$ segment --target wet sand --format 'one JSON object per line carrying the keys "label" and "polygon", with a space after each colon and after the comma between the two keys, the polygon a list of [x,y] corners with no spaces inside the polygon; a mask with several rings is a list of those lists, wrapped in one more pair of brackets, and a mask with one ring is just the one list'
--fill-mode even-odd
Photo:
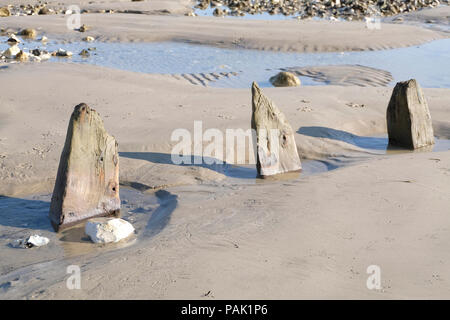
{"label": "wet sand", "polygon": [[449,36],[448,35],[450,32],[450,6],[442,6],[441,7],[426,9],[385,18],[384,20],[387,22],[391,22],[411,25],[424,26],[430,29],[441,32],[445,35]]}
{"label": "wet sand", "polygon": [[[447,247],[448,240],[448,215],[444,214],[448,204],[448,179],[450,159],[446,153],[405,155],[383,159],[300,180],[285,182],[279,185],[262,184],[252,187],[218,187],[207,185],[171,188],[166,191],[177,198],[178,204],[171,214],[167,226],[157,235],[126,248],[104,252],[100,255],[54,260],[21,268],[0,277],[3,283],[9,283],[9,288],[2,294],[3,298],[73,299],[180,298],[206,299],[257,298],[371,298],[376,299],[399,298],[447,298],[449,258]],[[383,290],[370,292],[365,286],[367,275],[364,270],[373,263],[382,267]],[[71,263],[82,267],[82,290],[67,290],[65,283],[65,268]]]}
{"label": "wet sand", "polygon": [[53,15],[3,18],[0,22],[6,23],[10,29],[35,28],[53,39],[72,41],[79,41],[84,37],[88,35],[95,37],[99,41],[114,41],[135,42],[170,41],[209,45],[224,48],[239,48],[291,52],[332,52],[388,49],[415,45],[445,37],[442,33],[435,31],[415,26],[384,23],[380,30],[368,30],[364,22],[354,22],[350,23],[326,21],[269,21],[225,19],[219,19],[215,17],[203,17],[147,15],[135,15],[131,18],[129,14],[82,14],[81,19],[82,23],[90,26],[91,30],[83,33],[67,29],[66,20],[63,15]]}
{"label": "wet sand", "polygon": [[[95,66],[61,62],[13,65],[0,69],[0,256],[0,298],[52,299],[71,298],[81,299],[188,298],[198,299],[285,298],[448,298],[450,255],[447,250],[449,241],[450,157],[449,151],[431,152],[385,152],[385,114],[392,87],[362,87],[357,84],[379,81],[388,76],[380,71],[372,77],[359,78],[356,84],[290,88],[263,88],[264,92],[283,110],[296,133],[295,138],[305,169],[298,177],[263,181],[255,179],[253,167],[176,166],[170,160],[172,130],[179,128],[193,129],[194,120],[203,120],[203,129],[250,128],[251,89],[215,88],[197,86],[163,75],[128,72]],[[105,15],[88,14],[83,22],[93,26],[92,34],[106,41],[186,41],[223,47],[308,52],[374,49],[406,46],[446,37],[441,33],[414,26],[383,25],[381,32],[368,39],[368,30],[358,23],[275,21],[269,23],[244,20],[232,23],[224,19],[179,16]],[[60,234],[52,232],[46,216],[69,118],[74,106],[83,101],[101,113],[106,129],[119,141],[122,208],[124,217],[135,225],[138,233],[126,242],[111,246],[97,246],[88,242],[79,228]],[[430,108],[436,138],[450,140],[450,89],[425,88],[424,93]],[[55,16],[1,18],[0,23],[11,28],[32,26],[57,39],[77,40],[81,34],[61,28],[62,18]],[[30,249],[13,248],[10,243],[33,233],[49,236],[51,242],[47,247]],[[371,291],[366,288],[366,268],[374,263],[382,269],[382,291]],[[65,283],[67,265],[80,265],[82,270],[82,290],[68,290]],[[342,70],[328,69],[336,84],[342,84]],[[270,39],[262,36],[270,31]]]}

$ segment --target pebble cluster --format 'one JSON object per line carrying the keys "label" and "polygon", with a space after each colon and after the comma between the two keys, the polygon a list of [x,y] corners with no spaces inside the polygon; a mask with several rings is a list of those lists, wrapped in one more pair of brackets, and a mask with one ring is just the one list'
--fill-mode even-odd
{"label": "pebble cluster", "polygon": [[[37,31],[33,29],[23,29],[18,32],[10,32],[0,27],[0,36],[7,36],[7,40],[5,41],[10,47],[4,51],[0,51],[0,63],[33,62],[37,62],[49,60],[52,56],[59,57],[70,57],[74,54],[67,50],[61,49],[51,52],[37,48],[30,50],[21,49],[20,45],[23,41],[18,37],[19,35],[22,39],[36,41],[37,34]],[[79,55],[85,58],[90,56],[90,51],[94,51],[96,48],[88,48],[81,51]],[[45,45],[48,41],[47,37],[42,36],[38,41]],[[94,37],[87,37],[83,38],[83,41],[90,42],[95,41]],[[87,30],[88,26],[82,26]]]}
{"label": "pebble cluster", "polygon": [[[0,8],[0,17],[17,16],[41,15],[62,14],[72,14],[72,11],[63,7],[56,7],[54,6],[50,8],[46,2],[41,2],[39,0],[37,4],[17,5],[7,5]],[[79,13],[114,13],[114,10],[107,10],[103,9],[99,10],[91,10],[81,9]]]}
{"label": "pebble cluster", "polygon": [[390,16],[405,12],[409,12],[426,7],[435,7],[439,5],[448,5],[450,0],[197,0],[197,5],[194,7],[203,11],[209,8],[214,8],[213,14],[216,16],[223,16],[227,15],[236,16],[242,16],[249,14],[269,13],[270,15],[281,14],[288,16],[294,15],[301,19],[306,19],[315,17],[322,18],[353,20],[362,20],[366,17],[377,15],[382,16]]}
{"label": "pebble cluster", "polygon": [[16,5],[8,5],[0,8],[0,16],[16,16],[37,15],[43,15],[59,13],[55,10],[47,7],[46,3],[37,3],[39,4]]}

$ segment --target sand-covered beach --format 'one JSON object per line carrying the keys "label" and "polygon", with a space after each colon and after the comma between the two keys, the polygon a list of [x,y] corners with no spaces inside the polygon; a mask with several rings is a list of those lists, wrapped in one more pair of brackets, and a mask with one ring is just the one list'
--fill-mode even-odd
{"label": "sand-covered beach", "polygon": [[[382,18],[379,29],[369,29],[364,21],[336,21],[324,19],[248,19],[244,17],[189,16],[196,3],[182,0],[160,1],[47,1],[52,9],[75,3],[88,13],[81,14],[81,22],[90,28],[85,33],[66,28],[67,15],[57,14],[0,17],[1,39],[5,42],[9,33],[32,27],[38,34],[34,41],[23,39],[22,50],[42,47],[40,37],[48,37],[48,47],[73,49],[73,58],[56,57],[40,62],[0,63],[0,299],[448,299],[450,255],[447,250],[450,240],[450,85],[448,65],[441,63],[448,56],[450,7],[444,5]],[[132,223],[137,232],[120,243],[100,245],[89,242],[82,225],[58,233],[53,230],[47,216],[71,113],[82,102],[99,112],[106,130],[118,141],[120,162],[120,190],[122,218]],[[263,91],[282,111],[292,128],[303,172],[263,180],[256,175],[255,164],[179,165],[172,163],[173,131],[181,128],[194,131],[194,121],[202,121],[202,130],[250,129],[252,116],[252,94],[248,81],[259,81]],[[417,78],[422,87],[431,116],[436,145],[412,151],[388,147],[386,112],[396,82]],[[303,84],[297,87],[272,87],[268,78],[283,69],[296,73]],[[13,243],[35,233],[50,239],[49,245],[30,249],[19,248]],[[81,267],[81,289],[68,290],[66,268],[72,264]],[[366,285],[370,265],[381,267],[381,289],[370,290]],[[79,50],[91,48],[91,57],[78,58]],[[161,60],[146,58],[145,54],[159,55]],[[18,5],[29,2],[12,0],[7,4]],[[81,40],[92,35],[92,43]]]}

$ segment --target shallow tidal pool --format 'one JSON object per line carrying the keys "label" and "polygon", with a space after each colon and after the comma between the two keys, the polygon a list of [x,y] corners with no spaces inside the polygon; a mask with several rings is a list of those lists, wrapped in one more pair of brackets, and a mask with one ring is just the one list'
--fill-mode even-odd
{"label": "shallow tidal pool", "polygon": [[[422,87],[429,88],[450,88],[450,74],[449,70],[450,52],[450,39],[442,39],[416,46],[395,49],[371,51],[327,53],[292,53],[242,49],[225,49],[202,45],[170,42],[156,43],[122,43],[86,42],[60,43],[52,41],[45,45],[39,42],[24,42],[20,45],[22,49],[31,50],[37,48],[53,51],[61,48],[73,52],[72,58],[58,57],[51,58],[51,62],[71,62],[96,65],[111,68],[136,72],[177,75],[181,80],[183,75],[192,80],[197,84],[219,87],[249,88],[252,81],[256,81],[263,87],[271,86],[268,79],[282,69],[334,65],[359,65],[387,71],[391,74],[393,79],[388,85],[392,86],[397,82],[413,78],[417,79]],[[300,76],[303,85],[321,85],[328,84],[308,76]],[[79,55],[82,49],[96,48],[90,51],[90,56],[86,58]],[[3,36],[0,40],[0,51],[8,48]]]}

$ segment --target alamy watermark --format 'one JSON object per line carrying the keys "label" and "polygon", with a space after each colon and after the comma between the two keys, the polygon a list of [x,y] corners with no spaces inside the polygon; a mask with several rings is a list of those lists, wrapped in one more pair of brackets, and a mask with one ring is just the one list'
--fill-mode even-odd
{"label": "alamy watermark", "polygon": [[66,270],[66,273],[71,275],[67,278],[66,283],[66,287],[70,290],[79,289],[77,290],[81,289],[81,270],[79,266],[77,265],[69,265]]}
{"label": "alamy watermark", "polygon": [[81,11],[79,6],[75,5],[70,5],[67,9],[65,13],[68,16],[66,20],[66,25],[69,30],[75,30],[80,28],[81,26]]}
{"label": "alamy watermark", "polygon": [[[233,164],[253,164],[256,160],[256,142],[259,141],[259,147],[260,157],[264,152],[264,160],[274,164],[279,160],[280,133],[280,129],[269,129],[271,130],[260,129],[257,131],[253,129],[231,129],[229,128],[224,131],[216,128],[210,128],[204,131],[202,121],[194,121],[194,129],[193,134],[187,129],[181,128],[174,130],[171,135],[171,141],[176,143],[173,147],[171,153],[171,160],[173,164],[181,165],[182,164],[207,164],[207,165],[228,163]],[[268,143],[260,143],[264,141]]]}
{"label": "alamy watermark", "polygon": [[377,265],[372,265],[368,266],[366,271],[369,276],[366,281],[366,285],[369,290],[379,290],[382,288],[381,285],[381,268]]}
{"label": "alamy watermark", "polygon": [[369,17],[365,17],[366,27],[370,30],[377,30],[381,29],[381,13],[377,7],[372,5],[368,7],[370,12],[371,13]]}

